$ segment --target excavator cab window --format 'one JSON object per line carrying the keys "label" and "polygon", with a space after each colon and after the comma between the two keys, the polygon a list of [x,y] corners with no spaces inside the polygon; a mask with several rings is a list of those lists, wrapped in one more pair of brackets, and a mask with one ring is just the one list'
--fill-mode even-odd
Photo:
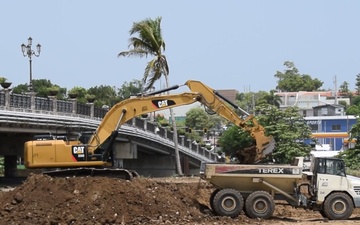
{"label": "excavator cab window", "polygon": [[67,141],[67,136],[64,134],[53,134],[50,133],[46,134],[40,134],[34,135],[33,140],[39,140],[37,141],[44,140],[62,140]]}
{"label": "excavator cab window", "polygon": [[82,132],[80,136],[79,141],[84,144],[88,143],[89,141],[89,140],[93,134],[95,132],[89,131],[84,131],[86,132]]}
{"label": "excavator cab window", "polygon": [[39,135],[34,135],[33,140],[53,140],[56,138],[51,134],[37,134]]}

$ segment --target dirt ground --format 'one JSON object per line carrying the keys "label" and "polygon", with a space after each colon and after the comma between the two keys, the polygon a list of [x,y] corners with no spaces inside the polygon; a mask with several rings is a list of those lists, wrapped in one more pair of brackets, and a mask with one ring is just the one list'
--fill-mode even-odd
{"label": "dirt ground", "polygon": [[96,225],[114,224],[125,225],[145,224],[150,225],[162,224],[203,225],[262,224],[278,224],[282,225],[295,224],[302,224],[306,225],[327,223],[332,224],[351,224],[360,223],[360,210],[355,210],[350,220],[344,221],[332,221],[324,220],[318,212],[306,211],[302,209],[295,209],[289,206],[277,205],[273,218],[266,220],[250,219],[243,215],[236,218],[218,217],[214,216],[209,208],[208,201],[213,188],[210,184],[197,178],[136,178],[131,181],[102,177],[83,177],[57,178],[36,174],[31,174],[24,183],[11,190],[0,192],[0,224],[9,225],[14,224],[28,225],[32,224],[47,225],[63,225],[67,224]]}

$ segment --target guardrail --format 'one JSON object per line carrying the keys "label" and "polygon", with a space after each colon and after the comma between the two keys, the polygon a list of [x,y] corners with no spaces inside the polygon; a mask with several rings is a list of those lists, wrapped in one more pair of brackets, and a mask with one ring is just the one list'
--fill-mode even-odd
{"label": "guardrail", "polygon": [[[76,99],[60,100],[53,96],[49,96],[49,98],[36,97],[35,93],[21,94],[15,94],[6,89],[4,89],[0,94],[0,109],[8,111],[15,111],[18,113],[5,113],[0,120],[8,119],[8,122],[14,121],[18,122],[25,121],[29,122],[34,117],[32,113],[41,114],[43,115],[41,119],[34,119],[34,122],[40,125],[44,120],[48,126],[50,122],[55,126],[73,127],[68,125],[70,123],[75,126],[83,125],[87,128],[91,129],[95,129],[108,110],[96,107],[91,103],[83,104],[76,101]],[[157,137],[162,138],[173,143],[173,132],[167,128],[158,126],[157,124],[142,118],[134,118],[126,123],[128,126],[148,132]],[[181,150],[189,155],[197,154],[206,159],[212,161],[217,161],[219,155],[195,143],[183,135],[178,135],[178,142],[181,147]],[[88,120],[86,119],[95,120],[94,123],[85,122]],[[67,118],[72,116],[74,120]],[[75,119],[74,117],[75,117],[84,119]]]}
{"label": "guardrail", "polygon": [[76,114],[84,117],[97,118],[103,118],[107,111],[106,109],[94,107],[94,104],[92,103],[83,104],[76,101],[76,99],[59,100],[54,96],[50,96],[47,98],[40,97],[36,97],[34,92],[30,92],[26,94],[15,94],[6,89],[4,89],[0,94],[0,107],[5,108],[3,109],[16,108],[21,109],[26,112],[30,112],[37,113],[40,111],[48,111],[56,113],[69,114],[67,115]]}

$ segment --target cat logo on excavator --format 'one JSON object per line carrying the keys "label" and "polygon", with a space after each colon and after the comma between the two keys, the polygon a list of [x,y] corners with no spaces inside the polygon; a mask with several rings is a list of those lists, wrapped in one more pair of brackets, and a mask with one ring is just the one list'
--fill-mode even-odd
{"label": "cat logo on excavator", "polygon": [[166,99],[161,99],[163,100],[152,100],[152,103],[156,106],[154,107],[161,108],[162,108],[176,105],[175,101]]}

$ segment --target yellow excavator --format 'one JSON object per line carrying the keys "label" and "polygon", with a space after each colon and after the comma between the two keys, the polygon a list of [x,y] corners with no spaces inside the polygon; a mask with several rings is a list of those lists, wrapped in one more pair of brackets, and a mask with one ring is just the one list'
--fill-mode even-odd
{"label": "yellow excavator", "polygon": [[[24,160],[26,168],[35,169],[52,169],[47,173],[57,175],[68,174],[72,173],[77,174],[91,174],[96,173],[107,174],[117,176],[121,174],[126,180],[138,175],[135,172],[124,169],[111,168],[111,163],[109,163],[110,153],[118,135],[119,128],[125,123],[135,117],[145,114],[157,111],[199,102],[214,113],[216,113],[236,125],[249,132],[256,142],[256,146],[242,151],[243,163],[255,163],[262,159],[273,151],[275,143],[272,137],[265,135],[263,127],[257,123],[254,117],[246,112],[211,88],[199,81],[192,80],[188,80],[185,84],[191,91],[178,94],[164,94],[171,90],[177,89],[181,86],[177,85],[168,88],[130,98],[122,101],[113,106],[107,113],[96,130],[90,134],[85,132],[82,136],[69,138],[63,136],[41,137],[24,143]],[[243,115],[239,116],[235,110],[240,110]]]}

